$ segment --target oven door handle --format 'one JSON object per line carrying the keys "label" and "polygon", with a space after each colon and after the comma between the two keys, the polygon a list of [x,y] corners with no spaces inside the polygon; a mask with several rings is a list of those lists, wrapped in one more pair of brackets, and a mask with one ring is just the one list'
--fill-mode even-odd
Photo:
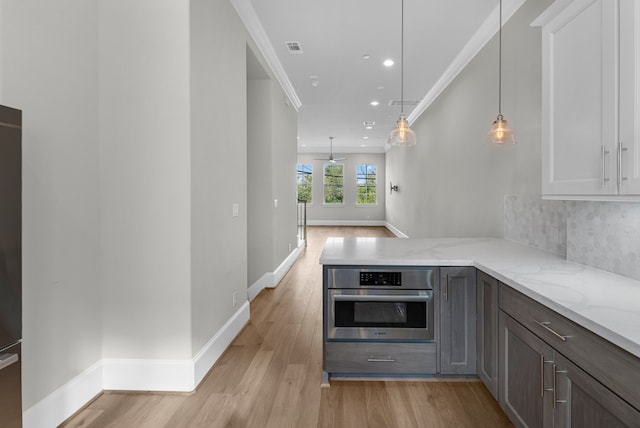
{"label": "oven door handle", "polygon": [[374,302],[427,302],[433,299],[433,293],[432,289],[427,291],[422,291],[418,294],[410,295],[379,295],[371,294],[367,295],[359,294],[335,294],[333,297],[335,301]]}

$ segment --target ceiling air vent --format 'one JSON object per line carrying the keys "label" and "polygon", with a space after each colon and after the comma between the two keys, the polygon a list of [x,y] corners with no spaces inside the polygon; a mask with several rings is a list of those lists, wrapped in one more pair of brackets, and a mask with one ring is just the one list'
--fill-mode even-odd
{"label": "ceiling air vent", "polygon": [[290,54],[302,54],[303,52],[299,42],[295,41],[286,41],[285,44]]}
{"label": "ceiling air vent", "polygon": [[400,105],[409,106],[415,106],[420,102],[417,100],[405,100],[402,102],[399,100],[390,100],[388,104],[390,106],[402,106]]}

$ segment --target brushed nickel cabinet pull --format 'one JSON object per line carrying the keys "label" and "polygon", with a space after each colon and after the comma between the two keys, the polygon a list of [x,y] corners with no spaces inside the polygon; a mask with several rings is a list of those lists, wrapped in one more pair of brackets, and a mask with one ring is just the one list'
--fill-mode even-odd
{"label": "brushed nickel cabinet pull", "polygon": [[553,376],[553,382],[552,386],[553,390],[553,407],[555,410],[557,401],[555,400],[557,399],[556,392],[556,380],[557,368],[556,364],[553,364],[552,370]]}
{"label": "brushed nickel cabinet pull", "polygon": [[556,390],[557,392],[557,373],[567,373],[567,371],[565,370],[557,370],[557,367],[554,363],[553,368],[553,408],[555,409],[557,404],[565,403],[568,401],[564,400],[558,400]]}
{"label": "brushed nickel cabinet pull", "polygon": [[541,387],[540,394],[541,398],[543,398],[545,389],[544,388],[544,365],[545,361],[544,359],[544,355],[540,354],[540,375]]}
{"label": "brushed nickel cabinet pull", "polygon": [[623,182],[627,180],[623,173],[623,155],[628,149],[624,147],[620,140],[618,143],[617,159],[618,175],[617,174],[618,180],[618,191],[620,191],[623,184]]}
{"label": "brushed nickel cabinet pull", "polygon": [[448,301],[449,285],[449,275],[446,275],[445,278],[445,301]]}
{"label": "brushed nickel cabinet pull", "polygon": [[551,324],[550,322],[542,322],[535,320],[534,319],[535,322],[546,330],[551,333],[564,342],[565,341],[566,341],[569,336],[564,336],[558,333],[549,327],[547,326]]}
{"label": "brushed nickel cabinet pull", "polygon": [[601,169],[602,167],[601,176],[601,187],[605,187],[606,183],[610,180],[606,176],[606,156],[610,153],[603,144],[602,146],[601,144],[601,163],[602,161]]}
{"label": "brushed nickel cabinet pull", "polygon": [[396,360],[389,357],[390,358],[368,358],[367,362],[395,362]]}
{"label": "brushed nickel cabinet pull", "polygon": [[0,370],[1,370],[15,363],[19,360],[19,358],[18,354],[2,354],[4,355],[0,355]]}

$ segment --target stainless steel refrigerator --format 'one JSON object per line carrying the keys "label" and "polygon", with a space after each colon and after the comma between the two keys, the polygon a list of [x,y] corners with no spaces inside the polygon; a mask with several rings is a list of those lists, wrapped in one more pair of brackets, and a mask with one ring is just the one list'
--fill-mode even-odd
{"label": "stainless steel refrigerator", "polygon": [[22,204],[21,153],[21,111],[0,105],[0,428],[14,428],[22,426],[21,355],[22,321],[22,237],[21,228]]}

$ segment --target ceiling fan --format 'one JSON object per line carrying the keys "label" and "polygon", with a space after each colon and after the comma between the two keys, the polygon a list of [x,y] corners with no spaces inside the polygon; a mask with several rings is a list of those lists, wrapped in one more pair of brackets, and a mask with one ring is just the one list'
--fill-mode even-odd
{"label": "ceiling fan", "polygon": [[338,161],[342,161],[348,159],[346,158],[335,158],[333,157],[332,146],[333,138],[335,137],[329,137],[330,141],[330,154],[328,158],[316,158],[313,160],[320,160],[329,161],[330,163],[334,163]]}

